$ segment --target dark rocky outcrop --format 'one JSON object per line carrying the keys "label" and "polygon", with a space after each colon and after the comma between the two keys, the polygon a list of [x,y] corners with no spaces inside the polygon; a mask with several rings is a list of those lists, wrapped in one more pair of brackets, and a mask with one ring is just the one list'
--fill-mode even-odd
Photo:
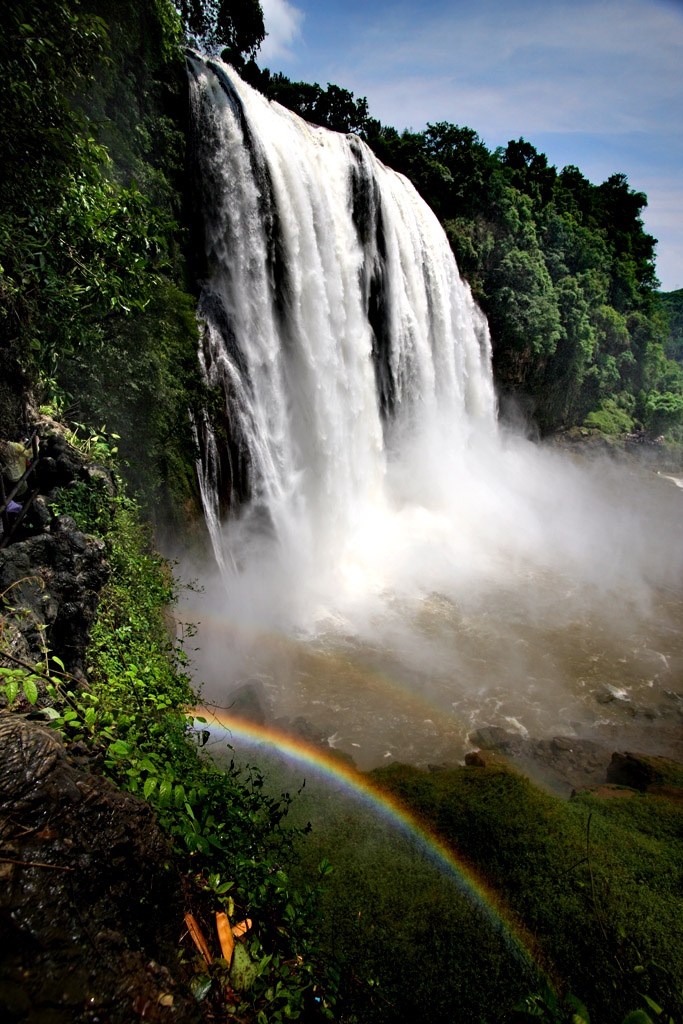
{"label": "dark rocky outcrop", "polygon": [[665,794],[679,789],[678,798],[683,797],[683,765],[663,757],[627,752],[615,752],[607,769],[607,778],[609,782],[647,792]]}
{"label": "dark rocky outcrop", "polygon": [[176,947],[183,920],[180,882],[171,861],[170,849],[147,803],[116,789],[113,784],[72,764],[56,732],[12,714],[0,719],[0,961],[0,1015],[5,1022],[47,1022],[51,1024],[128,1024],[132,1021],[195,1022],[201,1017],[194,1001],[178,982]]}
{"label": "dark rocky outcrop", "polygon": [[608,747],[590,740],[561,736],[550,739],[527,739],[498,727],[484,727],[471,734],[470,740],[480,748],[466,753],[465,764],[471,767],[504,767],[524,773],[537,783],[559,795],[574,796],[585,791],[605,798],[628,796],[639,790],[683,803],[683,765],[672,759],[644,754],[610,752]]}
{"label": "dark rocky outcrop", "polygon": [[569,796],[572,790],[582,787],[600,784],[606,781],[610,754],[608,747],[590,740],[566,736],[556,736],[550,739],[526,738],[498,727],[482,727],[468,738],[481,749],[466,754],[466,764],[473,766],[484,766],[507,763],[528,775],[538,783],[559,794]]}
{"label": "dark rocky outcrop", "polygon": [[[40,439],[39,458],[34,464],[32,488],[38,492],[32,498],[29,516],[0,552],[0,664],[10,667],[29,666],[45,660],[46,652],[59,658],[75,681],[84,681],[84,657],[101,590],[110,576],[104,541],[81,532],[71,516],[53,514],[51,506],[62,490],[78,484],[115,494],[115,482],[109,470],[89,462],[59,433],[43,434]],[[19,710],[24,709],[20,697]]]}
{"label": "dark rocky outcrop", "polygon": [[79,677],[83,674],[83,661],[89,632],[95,617],[99,592],[110,576],[104,544],[100,539],[80,533],[71,517],[62,516],[52,519],[49,530],[13,544],[0,552],[0,594],[4,595],[1,647],[12,657],[3,659],[4,664],[15,666],[14,657],[31,664],[44,659],[46,649],[61,659],[69,672]]}

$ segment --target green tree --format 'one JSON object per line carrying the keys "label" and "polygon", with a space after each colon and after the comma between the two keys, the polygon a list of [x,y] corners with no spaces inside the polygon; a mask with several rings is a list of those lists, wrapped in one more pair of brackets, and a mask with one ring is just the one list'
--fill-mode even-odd
{"label": "green tree", "polygon": [[176,5],[187,31],[191,34],[197,36],[201,47],[215,53],[225,46],[227,60],[241,64],[245,54],[253,57],[265,37],[263,14],[259,0],[177,0]]}
{"label": "green tree", "polygon": [[0,149],[6,154],[0,191],[0,338],[5,348],[17,347],[34,353],[34,363],[52,374],[58,353],[97,341],[99,319],[144,308],[150,296],[155,267],[159,267],[165,255],[164,222],[134,185],[126,189],[114,182],[108,152],[95,140],[94,127],[70,98],[91,81],[94,65],[104,52],[107,37],[105,24],[97,17],[83,13],[77,0],[56,5],[47,0],[37,0],[29,8],[19,0],[9,0],[4,12],[5,27],[0,44],[0,60],[6,84],[0,102]]}
{"label": "green tree", "polygon": [[667,319],[667,332],[666,351],[669,358],[676,359],[679,363],[683,363],[683,288],[669,293],[659,293],[658,298],[659,307],[664,313]]}
{"label": "green tree", "polygon": [[247,78],[270,98],[294,111],[306,120],[335,131],[361,133],[368,127],[368,106],[366,97],[354,99],[354,93],[329,82],[325,90],[317,83],[293,82],[286,76],[280,73],[272,75],[248,64],[247,69]]}

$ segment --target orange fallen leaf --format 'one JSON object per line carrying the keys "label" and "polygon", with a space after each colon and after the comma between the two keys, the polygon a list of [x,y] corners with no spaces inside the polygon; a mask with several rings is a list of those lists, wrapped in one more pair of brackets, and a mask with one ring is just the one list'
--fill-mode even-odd
{"label": "orange fallen leaf", "polygon": [[245,934],[252,926],[252,922],[251,919],[247,918],[232,928],[232,933],[235,938],[238,938]]}
{"label": "orange fallen leaf", "polygon": [[208,946],[199,926],[191,913],[185,913],[184,918],[190,934],[195,944],[203,956],[207,964],[212,963],[212,958]]}
{"label": "orange fallen leaf", "polygon": [[227,915],[222,912],[216,912],[216,923],[217,931],[223,956],[229,965],[231,964],[234,948],[234,940]]}

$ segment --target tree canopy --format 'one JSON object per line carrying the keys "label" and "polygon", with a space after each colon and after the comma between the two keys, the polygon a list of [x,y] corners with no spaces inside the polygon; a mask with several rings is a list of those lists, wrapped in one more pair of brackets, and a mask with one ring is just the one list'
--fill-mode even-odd
{"label": "tree canopy", "polygon": [[539,424],[546,430],[590,421],[608,430],[625,431],[641,424],[654,431],[677,422],[678,401],[658,399],[658,395],[683,395],[681,368],[670,360],[677,350],[667,350],[667,312],[656,302],[655,239],[644,230],[641,214],[648,201],[644,193],[631,188],[625,174],[615,173],[599,185],[592,184],[575,165],[558,170],[527,139],[519,138],[491,153],[473,129],[445,122],[429,124],[423,132],[399,131],[370,117],[366,100],[329,84],[327,90],[255,69],[250,80],[266,93],[315,123],[360,134],[384,163],[407,175],[441,219],[462,272],[489,319],[493,342],[495,375],[501,390],[531,397]]}
{"label": "tree canopy", "polygon": [[228,60],[241,64],[244,54],[253,57],[265,36],[263,13],[259,0],[177,0],[176,6],[188,32],[197,36],[203,48],[215,53],[224,46]]}

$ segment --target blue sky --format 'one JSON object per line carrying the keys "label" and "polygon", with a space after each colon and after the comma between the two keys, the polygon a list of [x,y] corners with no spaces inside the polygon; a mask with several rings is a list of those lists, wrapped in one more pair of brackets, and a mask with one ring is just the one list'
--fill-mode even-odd
{"label": "blue sky", "polygon": [[428,123],[444,120],[474,128],[490,149],[523,135],[559,167],[574,163],[596,184],[617,171],[627,174],[631,187],[647,193],[650,202],[644,214],[645,228],[658,239],[657,267],[663,290],[683,288],[683,0],[414,0],[261,0],[268,34],[258,62],[297,80],[332,82],[368,98],[370,113],[386,124],[420,130]]}

